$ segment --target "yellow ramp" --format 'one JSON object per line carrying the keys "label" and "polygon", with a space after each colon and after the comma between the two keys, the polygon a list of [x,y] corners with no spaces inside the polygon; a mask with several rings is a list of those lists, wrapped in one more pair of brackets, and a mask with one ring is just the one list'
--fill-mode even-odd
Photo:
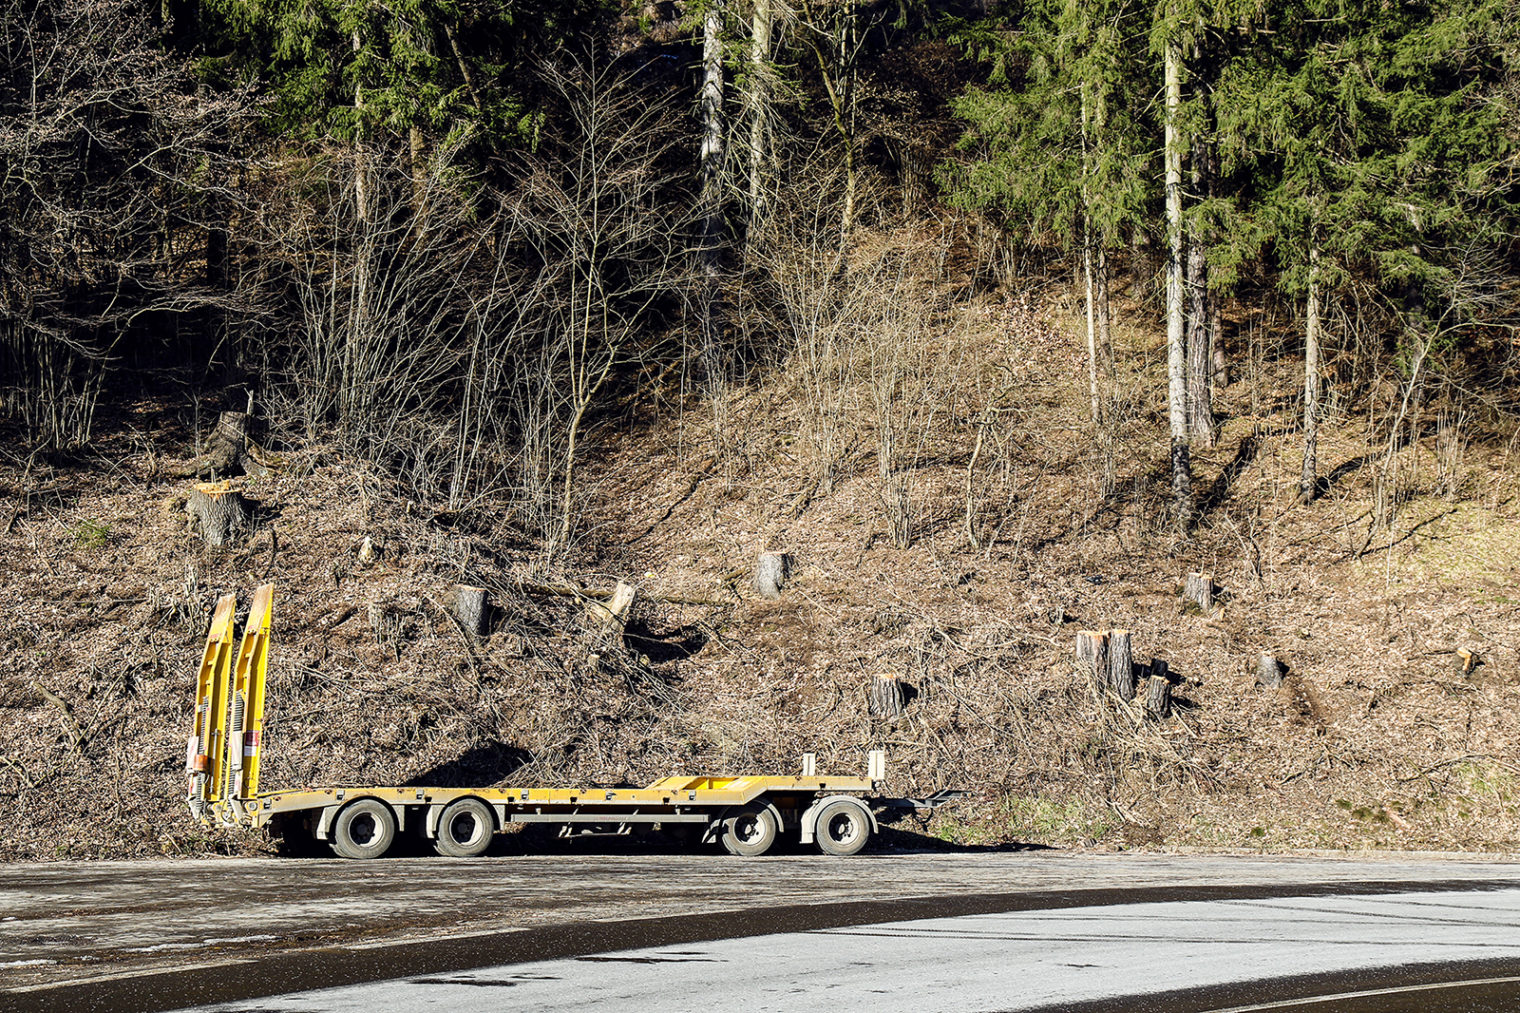
{"label": "yellow ramp", "polygon": [[265,584],[255,590],[235,667],[234,688],[230,706],[230,725],[226,748],[226,760],[230,773],[228,789],[231,798],[250,799],[257,793],[264,706],[264,695],[268,648],[272,622],[273,584]]}
{"label": "yellow ramp", "polygon": [[221,735],[225,725],[228,674],[233,640],[233,626],[236,596],[231,594],[220,597],[214,611],[197,677],[192,732],[187,745],[188,803],[195,817],[203,817],[207,802],[221,797],[216,788],[221,764],[212,760],[221,756]]}

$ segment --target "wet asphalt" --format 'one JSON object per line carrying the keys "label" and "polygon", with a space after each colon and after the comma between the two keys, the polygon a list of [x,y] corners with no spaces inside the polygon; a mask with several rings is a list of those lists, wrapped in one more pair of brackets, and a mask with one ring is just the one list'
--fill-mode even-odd
{"label": "wet asphalt", "polygon": [[[327,1009],[309,993],[293,1006],[261,1000],[315,989],[361,990],[369,982],[433,980],[474,994],[507,992],[438,978],[569,961],[584,971],[599,954],[636,953],[758,940],[811,955],[824,937],[866,927],[929,925],[928,920],[1042,918],[1078,909],[1125,921],[1146,906],[1260,903],[1284,898],[1310,912],[1415,893],[1450,895],[1458,912],[1500,896],[1520,913],[1520,865],[1446,860],[1353,861],[1160,855],[1081,856],[1050,853],[869,855],[842,861],[800,856],[746,861],[694,855],[546,855],[459,862],[417,859],[362,864],[285,860],[112,863],[10,867],[0,883],[0,1011],[163,1010],[215,1006],[228,1010]],[[1142,950],[1136,966],[1162,968],[1139,996],[1122,981],[1092,991],[1090,981],[1044,1003],[998,1006],[998,989],[974,996],[953,985],[928,990],[910,980],[892,987],[918,1010],[1013,1009],[1204,1011],[1225,1009],[1448,1010],[1520,1009],[1520,979],[1520,914],[1500,918],[1501,943],[1450,950],[1460,959],[1443,959],[1440,946],[1395,952],[1381,948],[1377,916],[1356,914],[1371,950],[1360,967],[1268,960],[1267,985],[1164,972],[1169,965],[1185,969],[1200,940],[1169,937],[1165,918],[1119,932]],[[1051,953],[984,952],[972,959],[996,966],[1090,948],[1095,943],[1050,939]],[[1480,985],[1372,995],[1357,993],[1475,979]],[[807,1009],[806,1002],[793,995],[751,1008]],[[512,988],[530,1006],[498,1008],[554,1008],[553,992],[536,998]],[[640,1009],[639,1004],[598,1006],[582,996],[576,1009]],[[1040,927],[1016,934],[1022,946],[1045,933]],[[865,1008],[892,1009],[878,989]],[[895,964],[911,963],[923,945],[915,942]],[[1263,976],[1242,963],[1240,978]],[[408,1008],[385,998],[390,1013]],[[617,995],[631,987],[620,975]]]}

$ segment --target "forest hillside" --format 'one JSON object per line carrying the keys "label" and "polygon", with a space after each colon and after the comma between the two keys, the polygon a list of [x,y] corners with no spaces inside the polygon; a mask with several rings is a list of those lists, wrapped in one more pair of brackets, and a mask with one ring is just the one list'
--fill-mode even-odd
{"label": "forest hillside", "polygon": [[443,1],[0,0],[0,651],[0,858],[196,854],[264,846],[197,827],[182,803],[193,677],[215,598],[276,583],[264,783],[623,784],[681,772],[790,771],[811,751],[822,769],[853,773],[885,747],[894,794],[965,788],[967,800],[898,825],[898,845],[1515,850],[1520,809],[1520,269],[1515,242],[1520,39],[1514,3],[1033,3],[1015,6],[753,1],[511,7]]}

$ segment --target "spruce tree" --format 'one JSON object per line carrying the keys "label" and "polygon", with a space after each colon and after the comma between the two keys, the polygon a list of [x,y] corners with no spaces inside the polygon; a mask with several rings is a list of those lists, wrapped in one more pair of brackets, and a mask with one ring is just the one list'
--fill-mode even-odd
{"label": "spruce tree", "polygon": [[1305,361],[1302,496],[1312,499],[1316,487],[1321,345],[1328,305],[1354,279],[1368,283],[1403,325],[1403,340],[1453,344],[1480,320],[1483,291],[1500,281],[1481,266],[1514,225],[1506,160],[1513,157],[1512,111],[1502,92],[1517,54],[1517,26],[1502,0],[1386,5],[1374,0],[1294,0],[1269,7],[1257,45],[1221,79],[1219,104],[1225,168],[1242,182],[1243,240],[1220,253],[1229,267],[1268,251],[1278,265],[1277,285],[1304,308]]}

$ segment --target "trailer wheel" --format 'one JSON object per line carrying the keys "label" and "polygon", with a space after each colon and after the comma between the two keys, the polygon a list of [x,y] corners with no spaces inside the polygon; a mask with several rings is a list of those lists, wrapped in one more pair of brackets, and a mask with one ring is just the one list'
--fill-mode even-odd
{"label": "trailer wheel", "polygon": [[466,797],[452,802],[441,813],[433,847],[439,855],[457,858],[474,858],[484,853],[490,845],[495,829],[495,818],[491,807],[480,799]]}
{"label": "trailer wheel", "polygon": [[848,799],[839,799],[828,804],[818,813],[815,832],[815,840],[822,853],[841,857],[854,855],[863,849],[868,841],[871,833],[869,816],[861,805]]}
{"label": "trailer wheel", "polygon": [[332,824],[332,850],[339,857],[350,859],[377,859],[388,851],[394,841],[396,833],[396,818],[389,806],[375,798],[361,798],[349,804],[339,811]]}
{"label": "trailer wheel", "polygon": [[762,855],[771,849],[777,838],[779,829],[774,813],[769,807],[752,805],[733,811],[723,819],[721,840],[725,849],[734,856],[751,857]]}

